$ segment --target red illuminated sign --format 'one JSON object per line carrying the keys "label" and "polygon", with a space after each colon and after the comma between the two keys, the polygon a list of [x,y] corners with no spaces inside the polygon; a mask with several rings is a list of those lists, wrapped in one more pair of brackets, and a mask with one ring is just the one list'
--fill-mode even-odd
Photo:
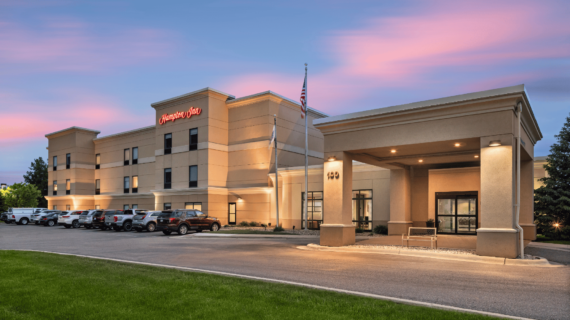
{"label": "red illuminated sign", "polygon": [[159,124],[162,125],[169,121],[173,122],[178,119],[189,118],[190,118],[194,115],[198,115],[201,114],[202,110],[203,109],[199,108],[190,107],[188,111],[178,112],[171,114],[163,114],[159,120]]}

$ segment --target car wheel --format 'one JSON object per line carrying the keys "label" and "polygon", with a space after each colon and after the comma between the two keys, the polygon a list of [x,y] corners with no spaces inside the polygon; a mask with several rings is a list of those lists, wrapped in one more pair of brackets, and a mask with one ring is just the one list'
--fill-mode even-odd
{"label": "car wheel", "polygon": [[13,222],[11,221],[5,221],[6,224],[10,224]]}
{"label": "car wheel", "polygon": [[177,231],[179,235],[183,235],[187,234],[188,230],[188,227],[186,225],[182,224],[178,229],[178,231]]}
{"label": "car wheel", "polygon": [[87,229],[91,229],[93,227],[90,225],[85,225],[86,230]]}
{"label": "car wheel", "polygon": [[36,221],[35,224],[38,225],[39,225],[39,221]]}
{"label": "car wheel", "polygon": [[46,225],[52,227],[55,225],[55,221],[51,220],[49,220]]}
{"label": "car wheel", "polygon": [[168,235],[170,235],[172,232],[168,230],[163,230],[163,232],[162,230],[163,234]]}
{"label": "car wheel", "polygon": [[213,224],[212,225],[210,229],[211,231],[216,232],[219,230],[219,225],[215,223]]}
{"label": "car wheel", "polygon": [[132,222],[128,221],[127,221],[123,223],[123,229],[126,231],[132,231]]}
{"label": "car wheel", "polygon": [[72,227],[75,228],[79,228],[80,226],[79,222],[77,221],[79,220],[74,220],[72,223]]}
{"label": "car wheel", "polygon": [[27,218],[22,218],[19,223],[21,225],[27,225],[29,222]]}
{"label": "car wheel", "polygon": [[64,227],[68,229],[72,227],[71,226],[65,225]]}
{"label": "car wheel", "polygon": [[147,227],[147,231],[150,232],[154,232],[156,230],[156,226],[154,222],[153,224],[152,222],[148,224]]}
{"label": "car wheel", "polygon": [[144,231],[141,229],[143,228],[135,228],[134,227],[135,231],[140,232]]}

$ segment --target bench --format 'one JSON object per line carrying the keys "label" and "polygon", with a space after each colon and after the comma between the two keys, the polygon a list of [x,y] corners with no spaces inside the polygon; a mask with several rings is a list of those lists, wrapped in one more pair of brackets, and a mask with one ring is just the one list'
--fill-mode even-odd
{"label": "bench", "polygon": [[409,241],[430,241],[432,250],[434,242],[437,250],[437,229],[435,228],[413,227],[409,227],[408,234],[402,234],[402,248],[404,245],[404,241],[406,241],[406,246],[409,247]]}

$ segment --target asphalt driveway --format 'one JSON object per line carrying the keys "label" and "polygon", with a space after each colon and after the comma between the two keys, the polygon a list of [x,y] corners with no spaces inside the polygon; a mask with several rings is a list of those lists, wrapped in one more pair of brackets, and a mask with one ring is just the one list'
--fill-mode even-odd
{"label": "asphalt driveway", "polygon": [[123,232],[77,229],[66,229],[62,227],[22,226],[0,224],[0,249],[14,249],[41,250],[189,267],[297,282],[439,304],[538,319],[567,319],[570,312],[570,267],[564,266],[553,268],[498,265],[387,255],[320,252],[299,250],[295,247],[312,241],[304,239],[271,239],[201,238],[189,236],[165,236],[161,233],[149,233]]}

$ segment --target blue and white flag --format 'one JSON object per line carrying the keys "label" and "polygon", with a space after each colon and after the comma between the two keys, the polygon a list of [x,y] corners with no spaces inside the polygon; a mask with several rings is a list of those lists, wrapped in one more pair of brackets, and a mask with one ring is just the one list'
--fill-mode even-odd
{"label": "blue and white flag", "polygon": [[274,124],[273,129],[273,130],[270,140],[268,148],[269,146],[270,148],[273,143],[275,139],[276,135],[276,128]]}

